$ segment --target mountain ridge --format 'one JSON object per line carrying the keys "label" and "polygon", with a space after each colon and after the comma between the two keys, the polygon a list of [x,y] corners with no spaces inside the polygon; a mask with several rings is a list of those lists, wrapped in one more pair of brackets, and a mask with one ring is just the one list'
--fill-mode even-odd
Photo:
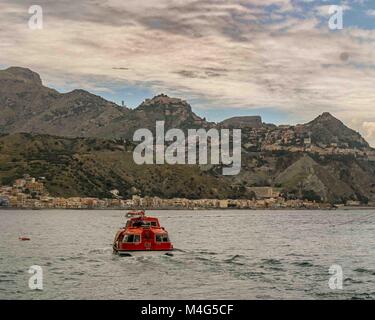
{"label": "mountain ridge", "polygon": [[[2,114],[0,121],[0,132],[7,133],[26,132],[47,134],[60,136],[73,137],[120,138],[131,139],[134,131],[140,128],[147,128],[153,131],[155,126],[155,121],[166,120],[166,129],[173,128],[187,129],[194,128],[232,127],[237,125],[241,128],[254,130],[256,136],[264,128],[273,134],[275,130],[279,130],[281,136],[285,135],[288,129],[273,125],[265,125],[259,116],[243,116],[230,118],[218,123],[209,122],[192,111],[192,107],[187,101],[162,94],[156,96],[151,99],[147,99],[134,109],[129,109],[116,104],[82,89],[76,89],[66,93],[60,93],[55,90],[44,86],[41,77],[30,69],[19,67],[11,67],[0,71],[0,110]],[[368,149],[369,145],[360,134],[349,128],[329,113],[324,113],[313,120],[303,125],[288,126],[294,130],[297,140],[303,140],[310,137],[312,143],[323,147],[338,144],[342,147]]]}
{"label": "mountain ridge", "polygon": [[[375,201],[375,152],[360,135],[329,113],[324,113],[307,123],[293,126],[279,126],[263,123],[259,116],[234,117],[217,124],[206,120],[193,112],[191,105],[186,101],[161,94],[146,100],[133,110],[123,107],[84,90],[78,89],[64,94],[44,86],[41,77],[29,69],[12,67],[0,72],[0,184],[8,184],[27,173],[37,177],[46,176],[46,187],[53,196],[86,196],[107,197],[109,190],[117,189],[124,198],[137,194],[145,196],[200,198],[239,198],[250,199],[255,196],[251,188],[258,187],[280,188],[286,198],[298,198],[335,203],[344,203],[351,200],[364,202]],[[156,121],[165,121],[166,129],[179,128],[184,130],[196,128],[234,128],[238,126],[242,129],[242,168],[239,176],[223,177],[219,174],[220,166],[135,166],[132,156],[133,145],[132,134],[136,130],[144,127],[154,131]]]}

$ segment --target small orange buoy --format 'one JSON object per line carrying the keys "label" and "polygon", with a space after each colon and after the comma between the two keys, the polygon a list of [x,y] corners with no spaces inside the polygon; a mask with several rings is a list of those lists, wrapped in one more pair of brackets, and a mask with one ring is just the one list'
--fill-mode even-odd
{"label": "small orange buoy", "polygon": [[30,241],[31,239],[27,237],[19,237],[19,240],[22,241]]}

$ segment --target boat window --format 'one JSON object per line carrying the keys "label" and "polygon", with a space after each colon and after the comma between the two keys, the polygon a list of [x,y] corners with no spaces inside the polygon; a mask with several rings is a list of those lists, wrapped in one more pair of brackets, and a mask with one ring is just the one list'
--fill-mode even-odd
{"label": "boat window", "polygon": [[125,243],[134,242],[134,234],[126,234],[123,240],[121,241]]}
{"label": "boat window", "polygon": [[170,242],[169,239],[168,235],[166,234],[156,234],[156,242]]}
{"label": "boat window", "polygon": [[145,224],[144,223],[143,221],[137,221],[133,222],[133,225],[131,226],[136,227],[140,227]]}
{"label": "boat window", "polygon": [[143,224],[143,225],[148,226],[152,226],[156,227],[157,225],[158,224],[154,221],[145,221]]}
{"label": "boat window", "polygon": [[137,235],[129,234],[130,235],[125,235],[123,239],[123,243],[139,243],[141,241],[140,236],[141,235]]}

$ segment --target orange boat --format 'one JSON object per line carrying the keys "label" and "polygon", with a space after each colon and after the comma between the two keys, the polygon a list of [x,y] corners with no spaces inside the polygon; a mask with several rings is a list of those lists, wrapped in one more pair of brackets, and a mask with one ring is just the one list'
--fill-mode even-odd
{"label": "orange boat", "polygon": [[161,227],[158,219],[154,217],[147,217],[144,211],[136,211],[134,212],[129,212],[126,217],[129,218],[125,226],[117,232],[114,240],[113,247],[114,252],[120,255],[130,256],[136,252],[149,251],[166,252],[166,254],[171,255],[171,251],[173,250],[173,246],[169,238],[168,232],[162,227]]}
{"label": "orange boat", "polygon": [[32,240],[28,237],[21,237],[20,235],[19,240],[22,241],[30,241]]}

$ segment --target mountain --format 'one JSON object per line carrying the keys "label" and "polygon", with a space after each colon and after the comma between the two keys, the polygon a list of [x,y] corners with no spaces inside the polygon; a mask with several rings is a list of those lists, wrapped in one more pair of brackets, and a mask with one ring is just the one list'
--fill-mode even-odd
{"label": "mountain", "polygon": [[275,183],[283,186],[285,190],[293,191],[300,197],[305,197],[309,194],[315,196],[317,200],[329,201],[331,199],[337,199],[344,198],[349,199],[354,193],[351,187],[344,181],[333,176],[329,171],[329,170],[320,165],[310,157],[305,155],[295,162],[277,176],[275,180]]}
{"label": "mountain", "polygon": [[[150,99],[145,100],[140,106],[134,109],[123,107],[83,90],[74,90],[68,93],[60,93],[43,85],[41,78],[38,74],[26,68],[12,67],[5,70],[0,71],[0,111],[2,115],[0,119],[0,132],[7,133],[25,132],[46,134],[69,137],[93,137],[110,139],[115,138],[131,139],[135,130],[143,127],[154,131],[156,121],[165,120],[167,129],[174,128],[186,129],[191,128],[240,128],[245,130],[243,138],[246,143],[253,139],[250,144],[255,145],[260,144],[260,140],[264,140],[263,144],[270,145],[280,144],[280,140],[284,141],[290,130],[294,131],[295,139],[289,140],[292,145],[311,137],[311,143],[322,147],[333,146],[348,148],[368,149],[369,145],[358,133],[345,126],[342,122],[328,113],[324,113],[309,123],[284,129],[271,125],[263,124],[260,116],[233,117],[218,124],[210,123],[193,112],[191,106],[185,101],[162,94]],[[253,131],[246,135],[246,131]]]}
{"label": "mountain", "polygon": [[[344,202],[348,200],[375,201],[375,152],[361,136],[329,113],[324,113],[309,123],[295,126],[277,126],[263,123],[259,116],[235,117],[218,124],[208,122],[193,112],[191,107],[186,101],[161,94],[145,101],[136,109],[128,109],[83,90],[77,90],[67,93],[60,93],[43,85],[41,78],[37,73],[25,68],[12,67],[0,72],[0,184],[9,184],[26,173],[37,177],[46,176],[46,187],[53,196],[85,196],[108,197],[108,190],[118,189],[123,197],[128,197],[135,193],[147,196],[201,198],[253,198],[252,187],[267,186],[280,189],[286,196],[336,203]],[[135,145],[131,142],[134,131],[141,128],[155,129],[155,122],[160,120],[166,121],[166,128],[242,128],[242,170],[238,176],[221,176],[221,167],[192,165],[172,166],[135,166],[131,153]]]}
{"label": "mountain", "polygon": [[39,75],[28,69],[16,67],[12,67],[0,72],[0,110],[2,114],[0,121],[0,132],[9,133],[24,132],[48,134],[69,137],[131,138],[136,129],[142,128],[155,129],[155,120],[166,120],[166,128],[193,128],[210,127],[209,123],[192,112],[191,106],[185,101],[162,95],[147,100],[134,110],[119,106],[100,97],[83,90],[76,90],[63,94],[44,86]]}
{"label": "mountain", "polygon": [[118,189],[123,197],[129,198],[134,194],[145,196],[157,196],[165,198],[184,197],[193,199],[202,198],[225,198],[252,197],[245,189],[239,192],[237,188],[226,182],[222,176],[215,176],[201,170],[199,166],[185,165],[161,165],[157,166],[143,165],[136,165],[133,160],[133,145],[124,145],[122,141],[117,141],[94,138],[66,138],[47,135],[21,133],[0,135],[0,185],[9,185],[26,173],[36,177],[44,177],[47,190],[51,195],[68,197],[75,196],[100,197],[112,197],[109,190]]}
{"label": "mountain", "polygon": [[147,99],[139,106],[128,113],[124,118],[119,121],[115,121],[111,126],[122,126],[122,128],[118,128],[117,132],[112,133],[112,137],[119,137],[131,139],[135,131],[141,128],[145,128],[155,132],[156,121],[165,121],[165,130],[176,128],[184,130],[198,128],[211,128],[214,124],[210,123],[196,115],[192,110],[191,106],[186,101],[179,99],[170,97],[164,94],[160,94],[151,99]]}
{"label": "mountain", "polygon": [[0,108],[2,116],[0,119],[0,132],[28,132],[41,133],[71,137],[84,136],[109,136],[107,129],[113,123],[117,120],[123,118],[129,111],[129,110],[83,90],[77,90],[64,94],[58,92],[43,85],[39,75],[28,69],[15,67],[12,67],[0,72]]}
{"label": "mountain", "polygon": [[[41,78],[38,74],[26,68],[12,67],[5,70],[0,71],[0,111],[2,115],[0,119],[0,133],[11,133],[24,132],[46,134],[69,137],[93,137],[110,139],[115,138],[131,139],[135,131],[140,128],[146,128],[154,131],[156,121],[165,120],[167,129],[174,128],[186,129],[191,128],[242,128],[244,144],[252,145],[252,149],[258,150],[269,147],[280,146],[280,141],[289,141],[289,146],[302,146],[305,139],[310,137],[312,144],[322,147],[335,146],[346,148],[368,149],[369,145],[358,133],[345,126],[342,122],[328,113],[324,113],[309,123],[302,125],[281,128],[271,124],[264,124],[259,116],[234,117],[217,124],[208,122],[193,112],[191,106],[185,101],[162,94],[150,99],[145,100],[140,106],[134,109],[123,107],[83,90],[74,90],[68,93],[60,93],[43,85]],[[289,140],[291,129],[295,137]]]}
{"label": "mountain", "polygon": [[325,146],[334,144],[338,144],[339,146],[353,148],[369,148],[369,144],[363,139],[359,133],[351,129],[346,126],[339,120],[327,112],[325,112],[312,121],[300,127],[301,131],[302,132],[311,137],[312,143],[313,143]]}
{"label": "mountain", "polygon": [[242,159],[242,170],[238,176],[222,176],[220,168],[195,165],[136,165],[133,160],[133,150],[135,145],[131,143],[124,144],[122,140],[111,140],[96,138],[68,138],[39,134],[18,133],[0,135],[0,185],[9,185],[26,173],[36,177],[44,177],[46,189],[53,196],[111,197],[110,190],[117,189],[123,197],[128,198],[135,194],[145,196],[158,196],[162,198],[184,197],[193,199],[204,198],[236,198],[252,199],[254,196],[252,187],[267,186],[279,189],[288,197],[336,203],[344,203],[348,200],[375,201],[375,162],[344,155],[321,156],[312,154],[285,152],[263,152],[250,154],[244,153]]}
{"label": "mountain", "polygon": [[148,99],[142,103],[139,107],[134,110],[139,119],[146,121],[146,127],[150,127],[155,126],[155,122],[159,120],[164,120],[166,128],[178,128],[182,129],[193,128],[207,128],[213,125],[198,116],[193,112],[191,107],[187,102],[180,99],[167,97],[169,96],[162,94],[150,99]]}

